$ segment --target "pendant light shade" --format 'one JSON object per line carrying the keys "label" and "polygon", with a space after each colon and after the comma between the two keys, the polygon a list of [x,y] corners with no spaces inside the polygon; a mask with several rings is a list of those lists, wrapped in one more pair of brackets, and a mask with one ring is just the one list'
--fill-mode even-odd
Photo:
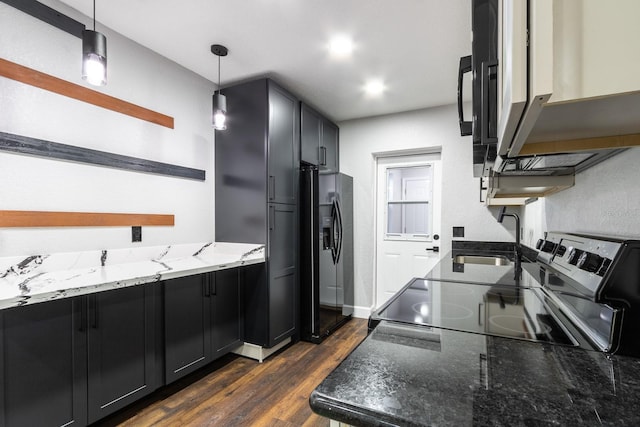
{"label": "pendant light shade", "polygon": [[107,84],[107,53],[106,37],[102,34],[98,32],[90,30],[83,30],[83,50],[82,73],[82,78],[90,84],[97,86],[102,86]]}
{"label": "pendant light shade", "polygon": [[219,130],[226,130],[226,110],[227,112],[226,103],[226,97],[218,92],[213,94],[213,125],[214,129]]}
{"label": "pendant light shade", "polygon": [[220,91],[220,57],[228,55],[228,49],[224,46],[215,44],[211,46],[211,52],[217,56],[218,56],[218,90],[214,93],[212,101],[212,123],[215,130],[226,130],[226,119],[227,107],[226,98]]}
{"label": "pendant light shade", "polygon": [[93,2],[93,30],[83,30],[82,45],[82,78],[90,84],[97,86],[102,86],[107,84],[107,46],[106,37],[102,34],[95,31],[95,0]]}

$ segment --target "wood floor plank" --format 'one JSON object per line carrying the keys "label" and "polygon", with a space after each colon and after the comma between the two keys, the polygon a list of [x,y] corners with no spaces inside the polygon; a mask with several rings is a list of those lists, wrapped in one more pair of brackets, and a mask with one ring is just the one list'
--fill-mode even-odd
{"label": "wood floor plank", "polygon": [[313,413],[308,403],[310,393],[364,338],[367,332],[367,321],[362,319],[353,319],[319,345],[303,342],[295,343],[269,358],[261,364],[256,361],[235,355],[228,355],[199,371],[157,391],[147,398],[98,423],[97,426],[210,426],[329,427],[329,420]]}

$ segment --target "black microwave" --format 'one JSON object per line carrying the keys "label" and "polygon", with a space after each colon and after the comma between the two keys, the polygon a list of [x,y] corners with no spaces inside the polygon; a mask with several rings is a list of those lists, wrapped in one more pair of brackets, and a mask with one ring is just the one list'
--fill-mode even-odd
{"label": "black microwave", "polygon": [[[495,161],[497,153],[498,79],[498,30],[499,26],[498,13],[498,0],[472,0],[472,55],[460,58],[458,77],[458,108],[461,136],[472,135],[473,146],[474,176],[486,176]],[[462,101],[463,95],[463,75],[472,72],[472,121],[467,121],[464,117]]]}

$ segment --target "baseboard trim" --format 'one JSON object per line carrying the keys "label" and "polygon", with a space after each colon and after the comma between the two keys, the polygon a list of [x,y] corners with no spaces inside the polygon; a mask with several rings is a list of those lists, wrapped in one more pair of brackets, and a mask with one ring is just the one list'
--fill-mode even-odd
{"label": "baseboard trim", "polygon": [[368,319],[373,311],[373,306],[369,307],[359,306],[354,306],[353,309],[353,317],[357,318]]}
{"label": "baseboard trim", "polygon": [[232,353],[236,354],[256,360],[261,364],[265,359],[273,354],[287,345],[291,342],[291,336],[280,343],[270,348],[266,348],[253,344],[244,342],[246,343],[232,351]]}

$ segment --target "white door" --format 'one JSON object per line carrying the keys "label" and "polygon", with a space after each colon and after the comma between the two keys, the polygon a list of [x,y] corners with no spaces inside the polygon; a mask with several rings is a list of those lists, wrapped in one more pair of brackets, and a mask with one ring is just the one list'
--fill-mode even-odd
{"label": "white door", "polygon": [[439,260],[440,253],[432,250],[434,246],[440,246],[439,240],[441,221],[441,165],[439,153],[396,157],[381,157],[377,158],[376,201],[376,307],[380,307],[413,277],[423,277]]}

